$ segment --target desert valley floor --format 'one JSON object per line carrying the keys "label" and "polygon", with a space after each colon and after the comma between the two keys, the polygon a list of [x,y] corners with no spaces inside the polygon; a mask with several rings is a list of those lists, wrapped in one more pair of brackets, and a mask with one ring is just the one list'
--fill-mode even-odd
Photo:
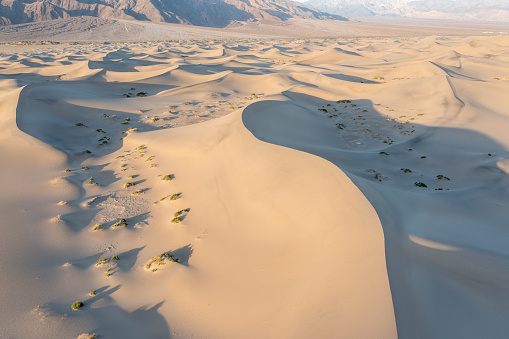
{"label": "desert valley floor", "polygon": [[[509,331],[509,150],[509,36],[373,38],[290,40],[226,40],[60,45],[20,51],[0,49],[0,268],[0,338],[76,338],[83,333],[97,334],[101,338],[493,338],[506,338]],[[70,308],[77,300],[84,304],[75,311]]]}

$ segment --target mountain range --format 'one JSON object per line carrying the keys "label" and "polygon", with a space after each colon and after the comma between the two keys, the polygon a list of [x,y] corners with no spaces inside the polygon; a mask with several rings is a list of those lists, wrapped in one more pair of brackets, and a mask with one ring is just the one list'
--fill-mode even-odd
{"label": "mountain range", "polygon": [[324,13],[298,2],[286,0],[0,0],[0,25],[6,25],[82,16],[90,16],[103,19],[121,19],[188,24],[200,26],[223,27],[237,21],[247,22],[254,21],[283,21],[293,18],[348,20],[338,15]]}
{"label": "mountain range", "polygon": [[426,0],[412,1],[408,2],[404,0],[309,0],[306,4],[325,12],[340,14],[349,17],[366,17],[381,16],[438,19],[475,20],[492,21],[509,21],[509,1],[505,0]]}

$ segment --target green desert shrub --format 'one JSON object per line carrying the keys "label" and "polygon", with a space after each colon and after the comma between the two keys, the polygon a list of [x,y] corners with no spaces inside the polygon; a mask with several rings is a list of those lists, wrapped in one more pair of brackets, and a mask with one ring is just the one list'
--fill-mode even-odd
{"label": "green desert shrub", "polygon": [[152,257],[152,258],[146,265],[146,269],[150,269],[152,265],[159,265],[157,266],[165,265],[167,261],[179,263],[181,262],[180,259],[175,258],[172,254],[166,253],[162,253],[162,254]]}
{"label": "green desert shrub", "polygon": [[167,181],[171,181],[172,179],[172,175],[165,175],[162,179],[162,180]]}
{"label": "green desert shrub", "polygon": [[111,227],[113,228],[124,227],[128,226],[128,222],[127,224],[126,219],[120,219],[118,222],[114,223]]}
{"label": "green desert shrub", "polygon": [[176,193],[176,194],[171,195],[170,200],[175,201],[173,200],[177,200],[181,198],[181,194],[180,193]]}
{"label": "green desert shrub", "polygon": [[426,188],[427,186],[427,185],[421,182],[416,182],[413,184],[417,187],[419,187]]}
{"label": "green desert shrub", "polygon": [[85,305],[84,304],[82,301],[77,301],[71,305],[72,310],[77,310]]}
{"label": "green desert shrub", "polygon": [[96,264],[96,266],[105,265],[108,261],[108,259],[100,259]]}
{"label": "green desert shrub", "polygon": [[183,214],[186,213],[187,213],[191,210],[188,208],[187,209],[183,209],[174,213],[174,217],[177,218]]}

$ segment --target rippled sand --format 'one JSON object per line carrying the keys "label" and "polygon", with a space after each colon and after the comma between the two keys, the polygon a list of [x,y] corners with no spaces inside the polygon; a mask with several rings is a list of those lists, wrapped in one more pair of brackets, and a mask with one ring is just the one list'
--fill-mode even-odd
{"label": "rippled sand", "polygon": [[[509,160],[509,37],[460,38],[430,37],[297,40],[255,40],[49,46],[16,54],[0,49],[0,198],[1,336],[20,338],[72,338],[87,332],[106,338],[503,338],[509,331],[509,278],[507,213]],[[74,312],[70,305],[79,300],[85,305]]]}

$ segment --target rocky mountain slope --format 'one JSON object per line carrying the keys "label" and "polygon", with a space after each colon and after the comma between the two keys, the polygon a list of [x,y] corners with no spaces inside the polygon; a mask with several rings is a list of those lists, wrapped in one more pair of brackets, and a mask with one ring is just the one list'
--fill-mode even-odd
{"label": "rocky mountain slope", "polygon": [[426,0],[412,1],[408,2],[404,0],[309,0],[306,4],[330,13],[340,13],[345,16],[354,17],[393,16],[416,18],[443,19],[472,20],[495,21],[509,21],[509,2],[497,0],[474,1],[470,0]]}
{"label": "rocky mountain slope", "polygon": [[202,26],[219,27],[224,27],[235,21],[259,21],[263,20],[278,21],[284,21],[291,18],[299,18],[347,20],[342,17],[321,12],[297,2],[284,0],[148,0],[0,0],[0,25],[6,25],[82,16],[90,16],[105,19],[113,18],[157,22],[180,23]]}

